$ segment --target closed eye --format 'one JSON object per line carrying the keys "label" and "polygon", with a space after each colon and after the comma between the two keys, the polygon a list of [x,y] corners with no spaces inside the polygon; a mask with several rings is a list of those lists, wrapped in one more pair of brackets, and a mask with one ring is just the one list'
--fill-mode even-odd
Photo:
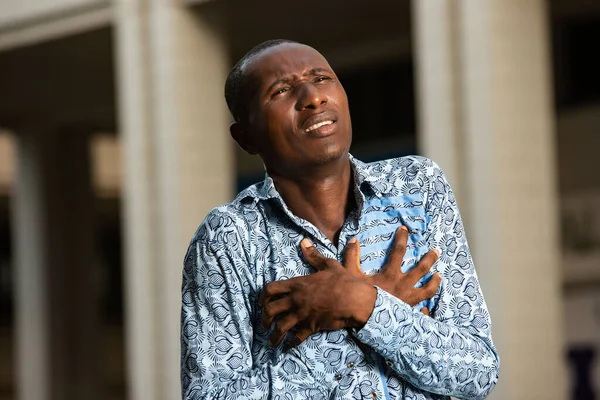
{"label": "closed eye", "polygon": [[325,76],[319,76],[313,81],[316,83],[322,82],[324,81],[328,81],[332,80],[332,78]]}
{"label": "closed eye", "polygon": [[290,90],[289,89],[288,87],[283,87],[273,92],[272,97],[274,97],[284,93]]}

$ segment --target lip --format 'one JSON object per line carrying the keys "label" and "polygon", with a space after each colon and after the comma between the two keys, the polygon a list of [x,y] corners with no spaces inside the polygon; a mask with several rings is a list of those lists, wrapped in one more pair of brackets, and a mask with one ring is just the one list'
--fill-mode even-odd
{"label": "lip", "polygon": [[306,136],[314,138],[324,138],[334,134],[337,129],[337,122],[335,121],[331,124],[322,126],[318,128],[305,133]]}
{"label": "lip", "polygon": [[[337,128],[337,123],[338,117],[336,113],[332,111],[326,111],[314,115],[306,119],[302,125],[301,129],[307,136],[318,137],[324,137],[334,133]],[[307,129],[316,124],[321,123],[327,121],[333,121],[332,124],[322,126],[316,129],[306,132]]]}

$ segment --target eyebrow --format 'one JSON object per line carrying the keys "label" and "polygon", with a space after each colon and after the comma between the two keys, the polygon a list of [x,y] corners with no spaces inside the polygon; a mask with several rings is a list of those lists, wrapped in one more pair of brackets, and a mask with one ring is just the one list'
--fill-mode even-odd
{"label": "eyebrow", "polygon": [[[268,88],[265,93],[269,93],[271,92],[273,88],[282,83],[289,83],[293,81],[295,79],[288,77],[283,77],[276,79]],[[313,68],[302,75],[303,76],[314,76],[319,74],[320,73],[331,73],[333,72],[329,69],[321,67],[315,67],[317,68]]]}

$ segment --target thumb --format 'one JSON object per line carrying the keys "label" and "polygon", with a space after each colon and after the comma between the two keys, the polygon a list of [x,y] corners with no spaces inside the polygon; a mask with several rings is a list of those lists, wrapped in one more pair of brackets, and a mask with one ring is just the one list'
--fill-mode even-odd
{"label": "thumb", "polygon": [[313,266],[316,270],[321,271],[327,269],[327,261],[328,259],[319,252],[309,239],[304,238],[301,242],[301,249],[305,257],[311,266]]}
{"label": "thumb", "polygon": [[364,273],[360,265],[360,243],[356,237],[350,240],[346,246],[344,253],[344,267],[354,276],[360,278],[364,277]]}

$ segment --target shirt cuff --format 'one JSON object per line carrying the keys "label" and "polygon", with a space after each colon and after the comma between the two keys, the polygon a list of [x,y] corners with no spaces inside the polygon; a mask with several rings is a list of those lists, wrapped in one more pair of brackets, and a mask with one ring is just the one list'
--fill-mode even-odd
{"label": "shirt cuff", "polygon": [[398,328],[403,325],[412,324],[414,317],[412,308],[407,304],[380,288],[376,286],[377,294],[375,305],[371,315],[362,329],[358,330],[354,330],[355,337],[359,340],[372,348],[384,350],[387,346],[381,345],[399,341]]}

